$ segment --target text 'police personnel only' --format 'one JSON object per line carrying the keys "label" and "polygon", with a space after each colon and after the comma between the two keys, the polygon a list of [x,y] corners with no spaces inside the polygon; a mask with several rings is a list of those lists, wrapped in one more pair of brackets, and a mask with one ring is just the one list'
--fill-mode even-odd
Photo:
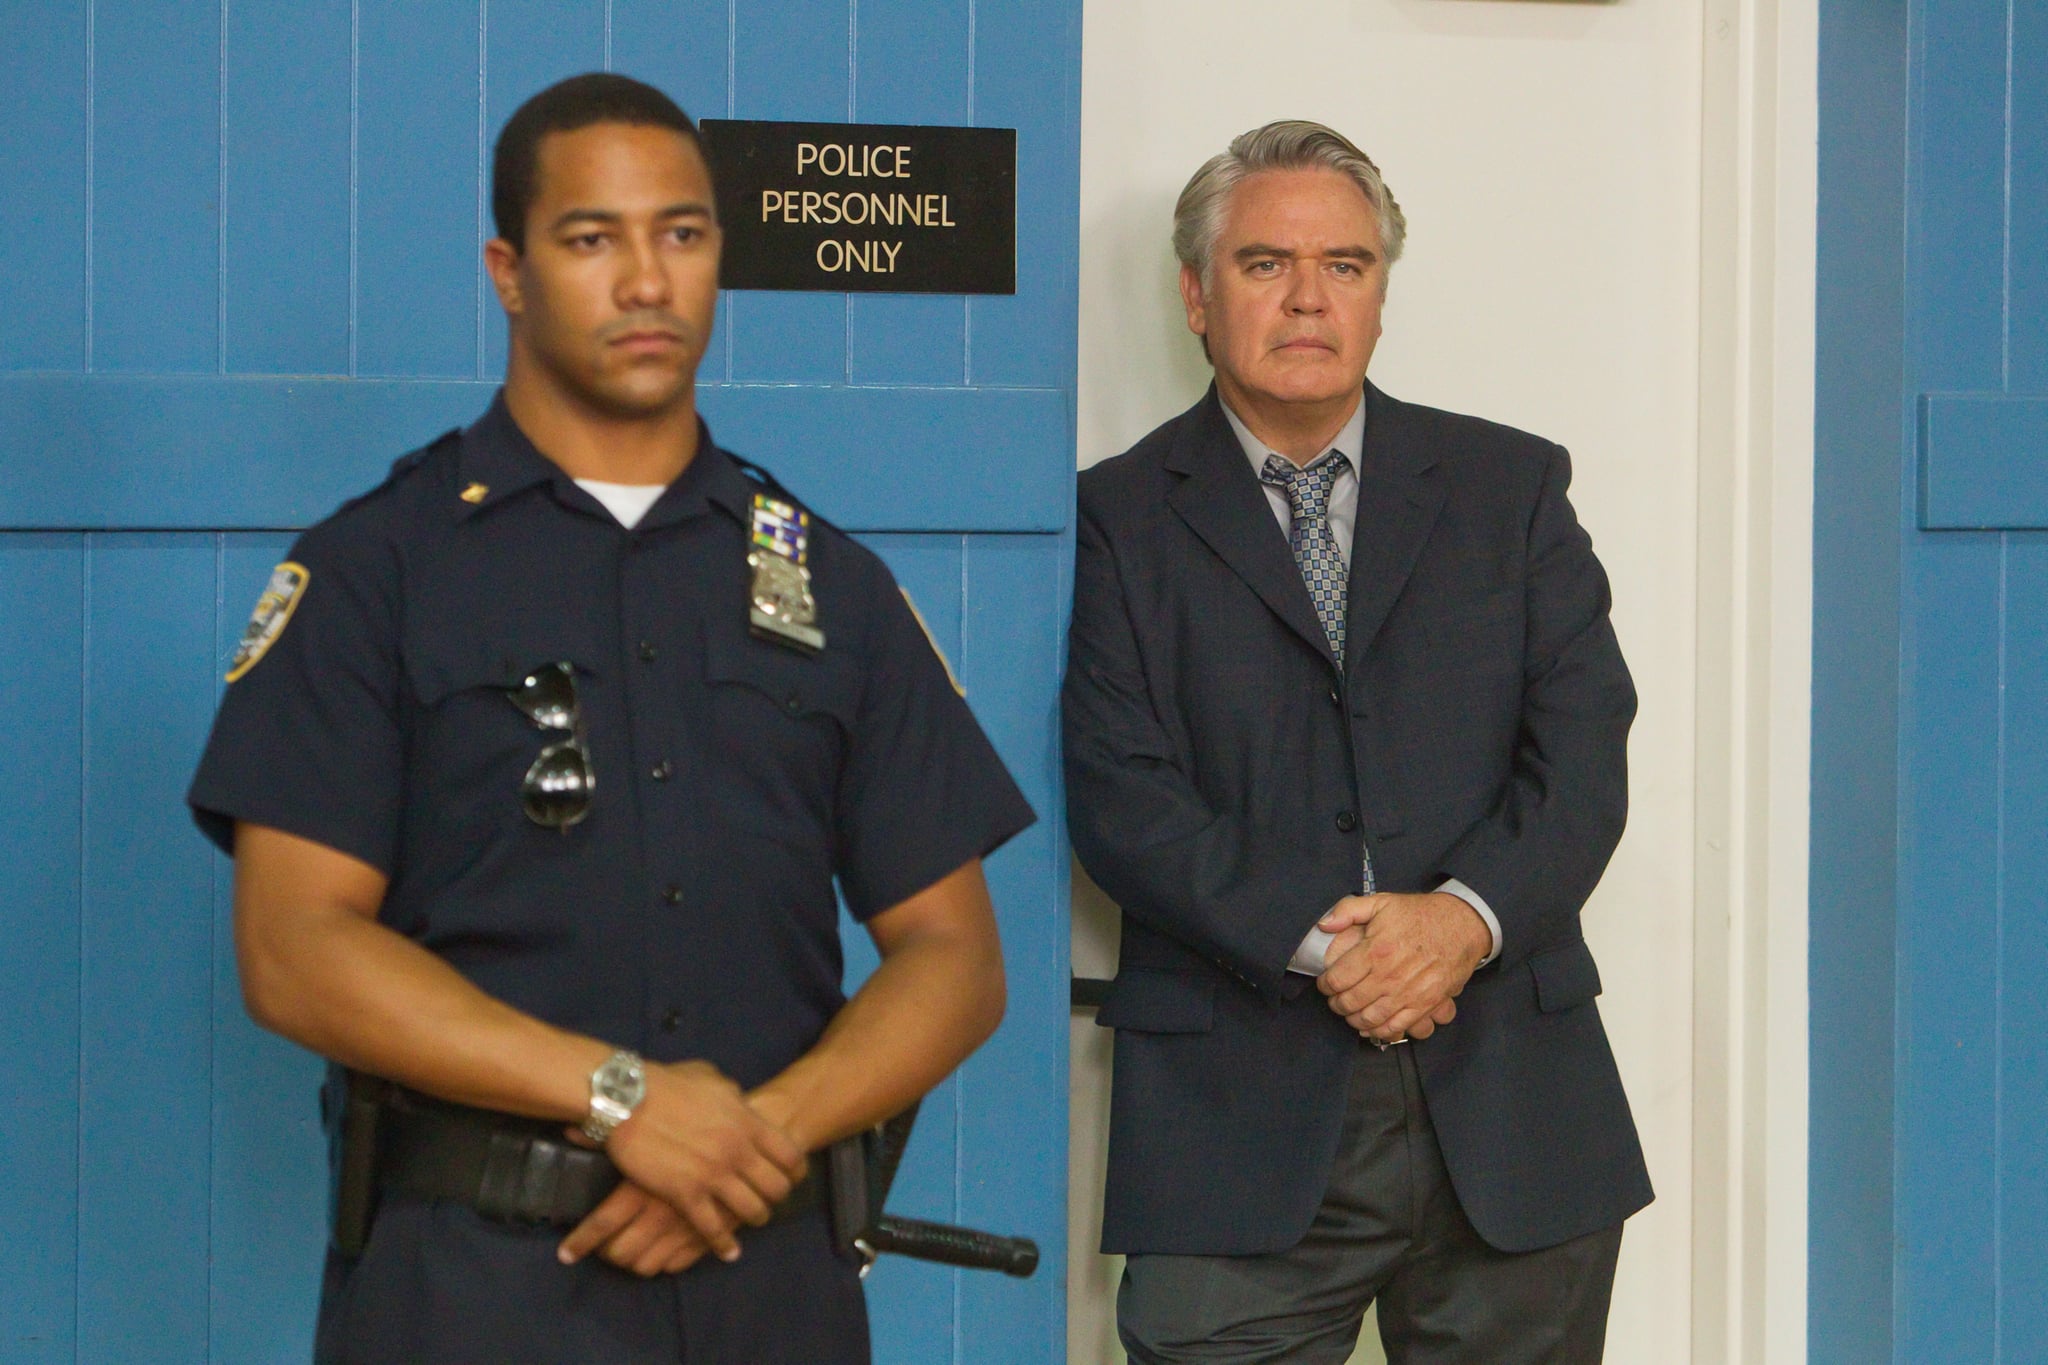
{"label": "text 'police personnel only'", "polygon": [[1011,129],[707,120],[700,125],[716,180],[724,242],[720,283],[734,289],[1000,294],[1015,293],[1015,131]]}

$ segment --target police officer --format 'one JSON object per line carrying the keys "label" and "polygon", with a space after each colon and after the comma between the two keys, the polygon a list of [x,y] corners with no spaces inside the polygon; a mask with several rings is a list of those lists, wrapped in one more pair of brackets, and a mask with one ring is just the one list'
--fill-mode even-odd
{"label": "police officer", "polygon": [[[303,535],[258,602],[189,799],[203,828],[235,857],[235,930],[245,998],[257,1021],[343,1065],[394,1082],[381,1119],[379,1208],[359,1256],[329,1255],[317,1351],[348,1362],[865,1361],[866,1317],[854,1271],[832,1254],[807,1156],[909,1104],[989,1036],[1004,1009],[1001,958],[980,860],[1032,818],[882,563],[719,449],[696,414],[694,378],[714,321],[720,236],[708,169],[692,122],[658,90],[612,74],[554,85],[514,113],[495,149],[489,272],[510,324],[504,389],[476,424],[400,461],[385,484]],[[834,880],[882,961],[851,1000],[843,998]]]}

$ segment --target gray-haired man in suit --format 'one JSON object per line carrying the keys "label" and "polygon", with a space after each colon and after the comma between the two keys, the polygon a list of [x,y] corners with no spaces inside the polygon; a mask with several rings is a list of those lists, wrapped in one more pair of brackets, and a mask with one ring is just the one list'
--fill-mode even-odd
{"label": "gray-haired man in suit", "polygon": [[1622,1221],[1652,1198],[1640,1147],[1594,1000],[1601,987],[1578,918],[1623,829],[1633,690],[1610,626],[1608,582],[1566,498],[1570,462],[1561,447],[1500,425],[1395,401],[1365,381],[1406,222],[1370,159],[1331,129],[1292,120],[1248,132],[1194,175],[1175,210],[1186,317],[1216,369],[1211,392],[1131,449],[1081,475],[1075,606],[1064,700],[1071,835],[1084,866],[1123,908],[1121,969],[1099,1021],[1118,1030],[1104,1249],[1130,1256],[1118,1312],[1124,1345],[1138,1361],[1344,1361],[1372,1301],[1396,1365],[1599,1360]]}

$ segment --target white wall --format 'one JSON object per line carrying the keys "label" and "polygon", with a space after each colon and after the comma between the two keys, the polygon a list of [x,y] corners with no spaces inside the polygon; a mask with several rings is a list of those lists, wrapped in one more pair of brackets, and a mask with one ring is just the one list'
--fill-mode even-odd
{"label": "white wall", "polygon": [[[1092,0],[1084,29],[1079,445],[1083,465],[1116,453],[1199,396],[1209,374],[1183,324],[1167,239],[1172,201],[1191,170],[1238,132],[1277,117],[1312,117],[1346,132],[1376,159],[1410,220],[1408,251],[1396,269],[1372,379],[1390,394],[1516,424],[1565,443],[1575,455],[1574,501],[1615,584],[1615,623],[1643,700],[1631,745],[1633,799],[1629,831],[1585,919],[1606,987],[1602,1006],[1648,1153],[1659,1201],[1629,1224],[1611,1321],[1609,1360],[1664,1363],[1692,1354],[1696,602],[1701,371],[1702,49],[1708,0],[1533,3],[1529,0]],[[1107,1041],[1084,1020],[1075,1028],[1071,1360],[1117,1360],[1111,1317],[1115,1267],[1095,1255]],[[1105,977],[1113,971],[1114,912],[1077,882],[1075,972]]]}

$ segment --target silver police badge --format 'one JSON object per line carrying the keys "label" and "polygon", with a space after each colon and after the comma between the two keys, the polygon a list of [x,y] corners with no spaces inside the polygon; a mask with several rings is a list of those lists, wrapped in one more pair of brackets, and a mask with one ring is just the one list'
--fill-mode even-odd
{"label": "silver police badge", "polygon": [[748,565],[752,571],[750,626],[754,633],[809,653],[824,649],[825,637],[817,625],[817,609],[806,562],[808,543],[808,513],[763,493],[754,496]]}

